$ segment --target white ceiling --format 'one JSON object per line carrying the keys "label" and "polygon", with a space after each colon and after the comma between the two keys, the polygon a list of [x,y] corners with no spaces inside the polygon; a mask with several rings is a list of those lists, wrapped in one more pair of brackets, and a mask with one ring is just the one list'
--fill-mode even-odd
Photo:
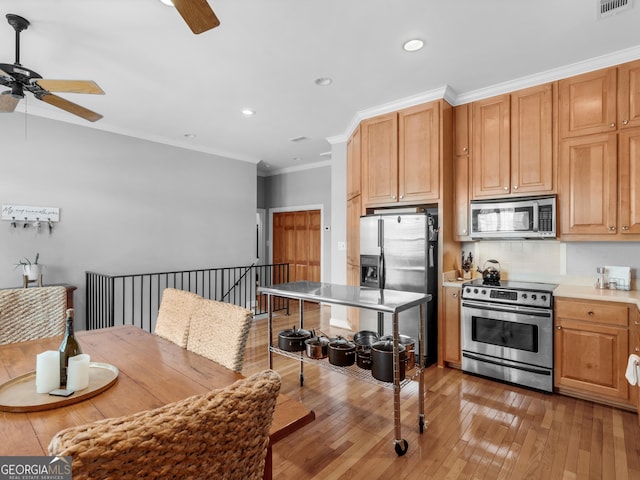
{"label": "white ceiling", "polygon": [[[503,88],[558,78],[568,65],[577,70],[640,57],[640,5],[607,19],[597,19],[598,0],[333,0],[208,0],[221,21],[221,27],[194,36],[176,11],[155,0],[2,0],[0,23],[0,63],[14,63],[14,30],[3,18],[6,13],[20,14],[32,23],[21,35],[21,64],[48,79],[93,79],[107,92],[105,96],[59,94],[70,100],[105,115],[95,125],[37,100],[30,95],[16,109],[36,115],[256,163],[262,172],[286,171],[329,160],[321,154],[332,150],[328,139],[348,134],[357,120],[391,105],[426,98],[448,86],[447,97],[454,105]],[[408,53],[400,48],[405,40],[417,36],[427,44],[420,52]],[[315,78],[331,77],[334,83],[326,88],[314,85]],[[245,106],[257,111],[250,119],[239,113]],[[197,135],[192,140],[184,137],[189,133]]]}

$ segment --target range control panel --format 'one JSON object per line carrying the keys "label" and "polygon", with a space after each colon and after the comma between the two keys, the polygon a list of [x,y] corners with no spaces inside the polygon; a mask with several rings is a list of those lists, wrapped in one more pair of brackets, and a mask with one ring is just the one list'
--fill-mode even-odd
{"label": "range control panel", "polygon": [[463,285],[462,290],[462,299],[478,300],[496,303],[502,303],[543,308],[551,308],[553,296],[551,292],[535,290],[515,290],[485,285]]}

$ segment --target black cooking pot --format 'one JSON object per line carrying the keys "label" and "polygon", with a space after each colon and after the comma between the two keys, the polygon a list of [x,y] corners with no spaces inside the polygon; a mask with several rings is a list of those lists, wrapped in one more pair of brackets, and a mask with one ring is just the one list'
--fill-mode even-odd
{"label": "black cooking pot", "polygon": [[281,350],[292,352],[304,351],[306,347],[305,344],[305,340],[311,338],[311,334],[309,331],[302,329],[297,329],[294,325],[291,329],[283,330],[278,333],[278,345]]}
{"label": "black cooking pot", "polygon": [[[374,343],[372,347],[372,367],[371,369],[373,377],[380,381],[389,382],[393,381],[394,372],[393,363],[393,342],[388,340]],[[399,354],[400,372],[399,381],[405,380],[406,358],[406,351],[404,345],[398,344]]]}
{"label": "black cooking pot", "polygon": [[337,366],[352,366],[355,362],[356,346],[353,342],[338,336],[337,338],[331,340],[328,346],[328,358],[330,363]]}
{"label": "black cooking pot", "polygon": [[306,353],[308,357],[315,359],[322,359],[327,357],[328,353],[328,346],[330,341],[327,337],[321,336],[317,336],[305,340]]}
{"label": "black cooking pot", "polygon": [[373,344],[379,340],[379,336],[375,331],[362,330],[357,332],[354,336],[354,342],[358,349],[363,348],[370,348]]}
{"label": "black cooking pot", "polygon": [[363,369],[370,370],[372,366],[371,355],[372,355],[371,348],[359,348],[356,352],[356,362],[357,366]]}

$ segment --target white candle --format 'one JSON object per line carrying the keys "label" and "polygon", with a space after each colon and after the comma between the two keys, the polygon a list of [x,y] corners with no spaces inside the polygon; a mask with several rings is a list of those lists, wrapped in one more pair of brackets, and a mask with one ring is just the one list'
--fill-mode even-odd
{"label": "white candle", "polygon": [[73,357],[69,358],[67,373],[67,382],[66,389],[74,391],[79,391],[88,387],[89,381],[89,369],[90,355],[86,354],[80,354]]}
{"label": "white candle", "polygon": [[36,389],[37,393],[47,393],[60,387],[60,357],[58,351],[46,351],[37,355],[36,366]]}

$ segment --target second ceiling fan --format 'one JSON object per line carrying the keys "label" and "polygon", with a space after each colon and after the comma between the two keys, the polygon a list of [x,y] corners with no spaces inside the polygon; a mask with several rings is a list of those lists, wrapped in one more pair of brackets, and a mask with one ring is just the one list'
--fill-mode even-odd
{"label": "second ceiling fan", "polygon": [[220,25],[220,22],[206,0],[161,0],[166,3],[171,2],[195,35],[216,27]]}

